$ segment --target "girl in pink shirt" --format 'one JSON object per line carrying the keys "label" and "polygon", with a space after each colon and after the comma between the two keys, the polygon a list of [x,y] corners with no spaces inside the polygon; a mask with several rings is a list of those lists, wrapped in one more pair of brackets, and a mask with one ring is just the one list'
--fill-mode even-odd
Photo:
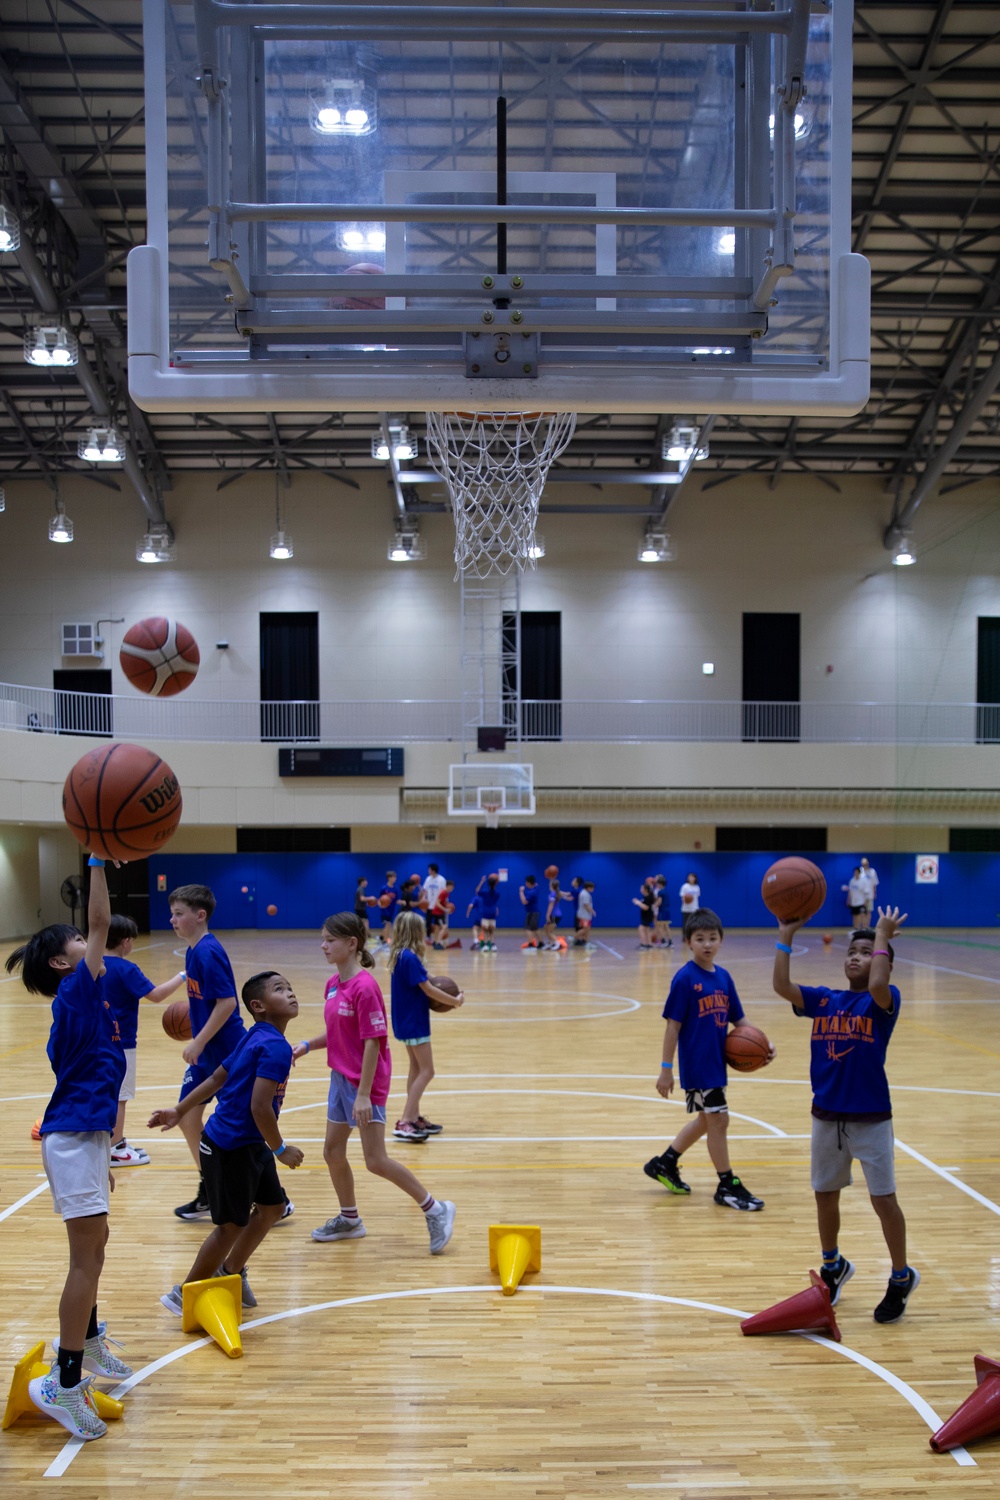
{"label": "girl in pink shirt", "polygon": [[370,971],[375,961],[365,947],[366,936],[363,923],[354,913],[344,912],[327,918],[321,934],[321,951],[336,971],[325,989],[325,1033],[293,1047],[293,1062],[325,1044],[331,1073],[324,1155],[339,1204],[339,1213],[312,1232],[312,1239],[323,1242],[364,1237],[366,1230],[358,1214],[353,1172],[347,1158],[347,1142],[354,1126],[358,1127],[367,1170],[394,1183],[418,1203],[428,1224],[431,1254],[441,1254],[451,1237],[456,1210],[453,1202],[435,1200],[408,1168],[388,1156],[385,1145],[385,1107],[391,1080],[391,1060],[387,1040],[387,1021],[382,993]]}

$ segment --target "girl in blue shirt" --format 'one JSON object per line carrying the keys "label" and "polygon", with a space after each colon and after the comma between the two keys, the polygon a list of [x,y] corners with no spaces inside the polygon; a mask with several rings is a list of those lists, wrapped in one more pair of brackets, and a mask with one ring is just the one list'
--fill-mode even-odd
{"label": "girl in blue shirt", "polygon": [[434,1077],[429,1015],[431,1000],[437,1009],[450,1009],[462,1006],[464,995],[451,996],[431,982],[424,964],[426,926],[421,915],[415,912],[400,912],[393,925],[388,964],[391,979],[391,1019],[394,1037],[406,1047],[409,1065],[406,1100],[402,1117],[397,1121],[393,1133],[396,1139],[422,1143],[430,1135],[441,1133],[443,1126],[428,1121],[421,1113],[422,1096]]}
{"label": "girl in blue shirt", "polygon": [[61,1213],[69,1239],[70,1266],[59,1308],[60,1329],[52,1371],[29,1382],[29,1394],[36,1407],[83,1441],[101,1438],[107,1429],[92,1403],[91,1374],[122,1380],[133,1371],[110,1351],[97,1315],[97,1297],[109,1228],[111,1134],[126,1066],[117,1019],[103,993],[104,951],[111,915],[103,860],[91,857],[87,939],[74,927],[60,923],[42,929],[6,959],[7,973],[18,970],[28,992],[52,997],[52,1020],[47,1051],[57,1082],[41,1123],[42,1158],[57,1213]]}

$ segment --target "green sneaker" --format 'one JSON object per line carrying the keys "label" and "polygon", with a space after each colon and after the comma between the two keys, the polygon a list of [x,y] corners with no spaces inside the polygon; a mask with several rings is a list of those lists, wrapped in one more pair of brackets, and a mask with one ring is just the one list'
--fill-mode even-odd
{"label": "green sneaker", "polygon": [[679,1173],[677,1166],[658,1157],[653,1157],[643,1168],[645,1174],[665,1187],[670,1192],[681,1195],[689,1195],[691,1191],[690,1186],[683,1181]]}

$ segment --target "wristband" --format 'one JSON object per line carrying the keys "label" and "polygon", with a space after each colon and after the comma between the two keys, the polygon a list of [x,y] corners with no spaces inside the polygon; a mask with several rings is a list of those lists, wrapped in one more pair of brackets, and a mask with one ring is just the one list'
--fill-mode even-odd
{"label": "wristband", "polygon": [[287,1143],[283,1141],[277,1149],[272,1148],[274,1157],[280,1157],[285,1151],[287,1147]]}
{"label": "wristband", "polygon": [[792,946],[779,942],[774,943],[777,950],[790,955],[794,952]]}
{"label": "wristband", "polygon": [[90,855],[88,859],[88,867],[105,867],[105,860],[92,855]]}
{"label": "wristband", "polygon": [[872,957],[877,956],[885,956],[890,957],[888,950],[873,950]]}
{"label": "wristband", "polygon": [[673,1066],[672,1062],[661,1062],[661,1068],[671,1069],[672,1071]]}
{"label": "wristband", "polygon": [[306,1053],[309,1053],[310,1049],[310,1044],[307,1039],[299,1044],[304,1048]]}

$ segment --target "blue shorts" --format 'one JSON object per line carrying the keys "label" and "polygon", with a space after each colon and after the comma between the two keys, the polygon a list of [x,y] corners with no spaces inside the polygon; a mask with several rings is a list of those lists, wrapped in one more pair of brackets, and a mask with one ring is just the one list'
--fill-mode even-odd
{"label": "blue shorts", "polygon": [[408,1046],[417,1046],[427,1044],[431,1042],[431,1036],[429,1034],[425,1036],[407,1039],[397,1037],[396,1039],[401,1045]]}
{"label": "blue shorts", "polygon": [[183,1099],[202,1083],[211,1078],[215,1071],[215,1066],[204,1064],[200,1062],[188,1065],[182,1081],[179,1097],[179,1101]]}
{"label": "blue shorts", "polygon": [[[343,1123],[355,1128],[356,1123],[353,1113],[353,1108],[358,1092],[357,1086],[336,1070],[331,1072],[328,1102],[328,1121],[332,1123]],[[372,1104],[372,1122],[386,1123],[386,1114],[385,1105]]]}

